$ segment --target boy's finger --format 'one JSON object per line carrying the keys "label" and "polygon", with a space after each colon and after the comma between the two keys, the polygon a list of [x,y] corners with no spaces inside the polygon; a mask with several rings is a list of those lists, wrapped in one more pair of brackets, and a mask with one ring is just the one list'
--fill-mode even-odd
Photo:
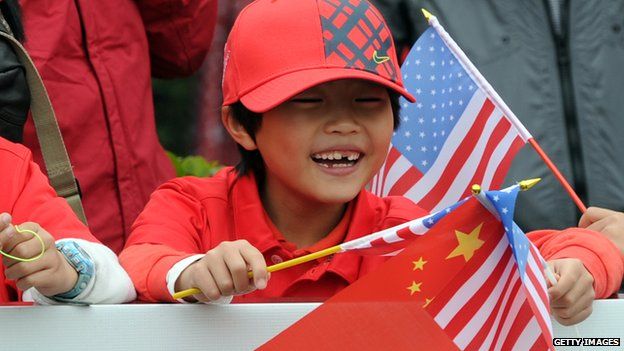
{"label": "boy's finger", "polygon": [[64,293],[63,289],[59,287],[62,286],[57,279],[53,279],[54,275],[49,269],[44,269],[28,275],[16,281],[16,286],[23,291],[24,291],[31,287],[35,287],[41,294],[48,296]]}
{"label": "boy's finger", "polygon": [[4,248],[6,245],[6,243],[15,233],[14,229],[9,225],[0,230],[0,250],[4,250]]}
{"label": "boy's finger", "polygon": [[51,261],[53,257],[49,255],[45,255],[39,260],[28,262],[21,262],[9,259],[11,262],[11,266],[6,265],[5,275],[7,279],[13,280],[17,280],[40,271],[49,269],[51,265]]}
{"label": "boy's finger", "polygon": [[572,288],[562,296],[555,300],[551,301],[551,307],[554,309],[571,309],[571,312],[579,312],[580,308],[575,309],[572,307],[581,304],[586,304],[590,301],[588,292],[591,288],[579,280],[576,280],[576,282]]}
{"label": "boy's finger", "polygon": [[245,248],[241,249],[241,253],[246,261],[250,268],[253,273],[254,284],[256,288],[261,290],[266,288],[269,277],[265,260],[263,255],[255,248],[250,246]]}
{"label": "boy's finger", "polygon": [[575,283],[575,279],[569,274],[565,274],[565,272],[561,272],[558,281],[556,285],[552,286],[548,289],[548,293],[550,297],[551,303],[552,305],[556,301],[562,297],[571,290]]}
{"label": "boy's finger", "polygon": [[604,218],[602,219],[597,221],[587,226],[586,229],[592,230],[601,233],[603,233],[604,229],[610,224],[610,222],[608,218]]}
{"label": "boy's finger", "polygon": [[[32,237],[29,239],[19,243],[13,247],[13,249],[4,251],[9,254],[17,257],[27,259],[35,257],[40,254],[42,249],[41,244],[36,238]],[[9,267],[21,261],[19,261],[4,257],[4,262],[6,267]]]}
{"label": "boy's finger", "polygon": [[192,295],[199,301],[204,302],[216,301],[221,297],[221,293],[210,272],[206,270],[205,273],[200,276],[195,278],[196,287],[201,290],[201,294]]}
{"label": "boy's finger", "polygon": [[590,306],[586,308],[579,313],[575,315],[570,318],[565,318],[556,314],[554,314],[556,320],[561,324],[565,326],[570,326],[581,322],[591,315],[592,311],[592,307],[590,304]]}
{"label": "boy's finger", "polygon": [[2,246],[3,251],[12,255],[20,257],[18,254],[12,253],[17,246],[22,243],[31,240],[36,240],[39,245],[39,252],[41,248],[41,245],[32,234],[28,233],[19,233],[13,226],[8,227],[1,234],[0,232],[0,237],[3,237]]}
{"label": "boy's finger", "polygon": [[3,229],[11,224],[12,218],[8,213],[4,212],[0,214],[0,231],[4,230]]}
{"label": "boy's finger", "polygon": [[575,288],[565,296],[554,302],[551,307],[554,313],[564,318],[572,318],[580,313],[588,307],[592,305],[594,298],[593,289],[590,291],[586,289],[582,291],[575,291]]}
{"label": "boy's finger", "polygon": [[238,293],[243,292],[249,289],[249,279],[247,273],[247,263],[243,257],[241,252],[236,251],[234,252],[229,252],[224,255],[224,261],[231,275],[234,286],[234,293]]}
{"label": "boy's finger", "polygon": [[584,214],[580,218],[578,226],[582,228],[586,228],[593,223],[618,212],[606,209],[597,207],[589,207]]}
{"label": "boy's finger", "polygon": [[42,287],[44,291],[45,288],[50,286],[53,282],[50,278],[52,275],[50,271],[46,269],[43,269],[24,276],[19,279],[15,281],[16,285],[20,290],[24,291],[32,287],[36,287],[43,295],[45,292],[40,290]]}
{"label": "boy's finger", "polygon": [[[234,291],[234,285],[231,274],[222,256],[218,254],[213,254],[209,252],[204,258],[209,273],[210,273],[220,292],[220,295],[227,296],[233,295]],[[214,296],[207,296],[212,299]]]}

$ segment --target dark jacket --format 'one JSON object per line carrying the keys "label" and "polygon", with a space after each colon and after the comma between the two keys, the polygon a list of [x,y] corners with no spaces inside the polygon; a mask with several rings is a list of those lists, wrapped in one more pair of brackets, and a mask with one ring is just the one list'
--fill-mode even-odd
{"label": "dark jacket", "polygon": [[[27,117],[30,101],[30,95],[25,77],[25,70],[19,62],[10,44],[4,40],[0,40],[0,136],[12,141],[17,142],[22,140],[23,127]],[[6,33],[13,33],[19,41],[22,39],[22,33],[17,1],[5,1],[0,3],[0,10],[5,21],[0,24],[0,30]]]}

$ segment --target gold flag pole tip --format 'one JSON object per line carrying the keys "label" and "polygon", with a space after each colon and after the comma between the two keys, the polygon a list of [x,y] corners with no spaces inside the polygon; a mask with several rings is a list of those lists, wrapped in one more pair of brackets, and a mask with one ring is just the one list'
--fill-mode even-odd
{"label": "gold flag pole tip", "polygon": [[525,180],[518,182],[520,189],[520,190],[525,191],[530,189],[535,186],[535,185],[541,181],[541,178],[535,178],[531,179]]}
{"label": "gold flag pole tip", "polygon": [[421,10],[427,21],[429,21],[433,15],[425,9],[423,8],[421,8]]}
{"label": "gold flag pole tip", "polygon": [[472,184],[471,190],[473,194],[473,195],[477,195],[481,193],[481,186],[478,184],[474,184],[473,186]]}

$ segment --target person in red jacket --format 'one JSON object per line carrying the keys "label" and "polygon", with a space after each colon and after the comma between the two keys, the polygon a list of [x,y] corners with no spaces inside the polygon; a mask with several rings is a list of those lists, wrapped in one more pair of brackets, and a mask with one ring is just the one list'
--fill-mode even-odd
{"label": "person in red jacket", "polygon": [[[57,196],[38,166],[33,162],[31,152],[21,145],[12,143],[0,137],[0,214],[0,249],[3,253],[0,269],[0,303],[21,300],[29,300],[44,304],[51,304],[63,302],[82,303],[118,303],[132,301],[137,296],[127,274],[121,267],[114,253],[96,239],[75,215],[65,200]],[[41,237],[40,241],[28,231],[36,232]],[[8,256],[34,260],[25,262]],[[42,251],[42,244],[44,250],[41,256],[35,259]]]}
{"label": "person in red jacket", "polygon": [[[173,301],[172,292],[195,287],[202,291],[188,300],[207,302],[234,296],[234,302],[277,297],[325,300],[383,262],[383,258],[346,253],[304,264],[268,275],[266,266],[333,246],[348,240],[402,223],[425,214],[416,204],[402,197],[378,198],[364,188],[384,162],[394,128],[398,126],[398,94],[413,102],[413,96],[404,89],[391,36],[380,14],[367,1],[313,0],[283,1],[257,0],[241,12],[229,36],[225,51],[222,121],[241,151],[242,161],[236,168],[226,168],[211,179],[181,178],[166,183],[155,192],[135,223],[120,260],[131,276],[141,299],[149,301]],[[604,236],[591,230],[571,230],[567,232],[542,231],[531,235],[561,279],[550,291],[556,315],[566,322],[574,322],[587,316],[594,296],[609,296],[617,287],[624,267],[619,252]],[[253,271],[253,279],[248,279],[247,270]]]}
{"label": "person in red jacket", "polygon": [[[75,173],[82,191],[84,207],[90,228],[97,237],[114,251],[119,252],[123,246],[131,225],[148,200],[150,194],[158,185],[175,176],[173,168],[157,138],[154,117],[151,77],[168,78],[190,75],[200,66],[211,41],[217,10],[217,0],[65,0],[45,1],[21,0],[25,34],[25,45],[43,79],[51,99]],[[30,120],[25,127],[24,144],[33,150],[35,161],[44,168],[33,124]]]}

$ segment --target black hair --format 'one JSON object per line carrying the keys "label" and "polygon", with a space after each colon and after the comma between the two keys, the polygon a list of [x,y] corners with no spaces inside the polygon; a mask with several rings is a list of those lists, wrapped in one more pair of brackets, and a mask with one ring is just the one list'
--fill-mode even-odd
{"label": "black hair", "polygon": [[[254,173],[258,184],[263,184],[265,176],[265,170],[262,157],[258,149],[251,151],[245,149],[239,143],[237,145],[240,155],[240,162],[235,166],[239,177],[246,175],[250,171]],[[248,109],[239,101],[230,106],[233,118],[239,123],[252,138],[255,142],[255,136],[261,125],[262,121],[262,114],[254,112]],[[394,130],[398,129],[400,122],[400,114],[399,94],[389,89],[390,102],[393,116]]]}

